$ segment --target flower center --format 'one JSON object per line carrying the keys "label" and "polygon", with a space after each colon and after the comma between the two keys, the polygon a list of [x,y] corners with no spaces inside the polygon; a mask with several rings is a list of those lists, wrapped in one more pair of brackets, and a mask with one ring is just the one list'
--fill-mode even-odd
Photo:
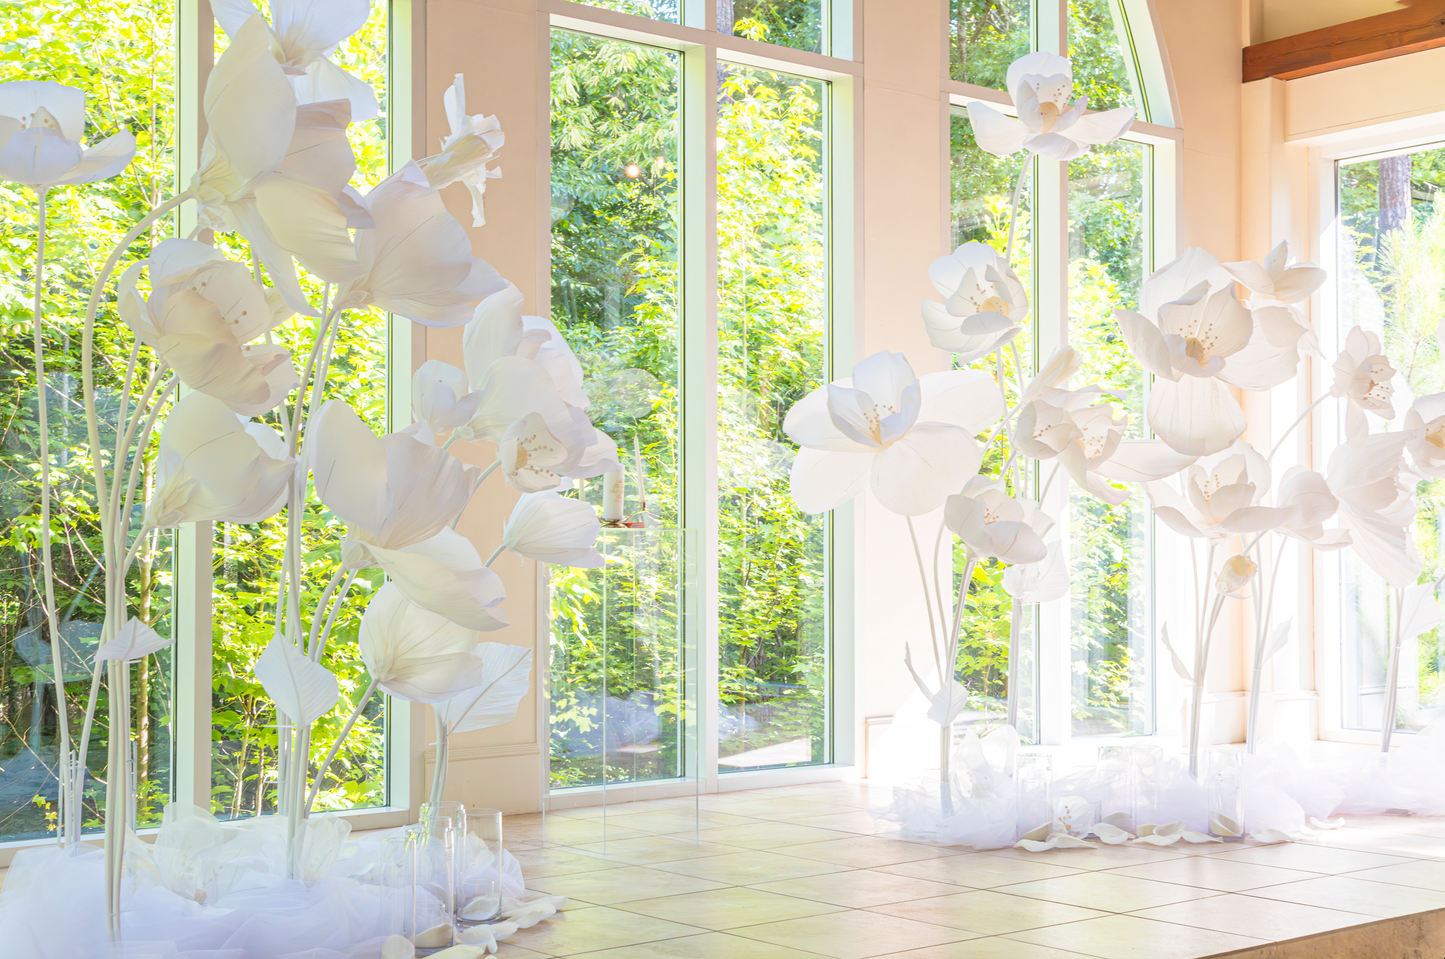
{"label": "flower center", "polygon": [[876,404],[863,415],[870,435],[880,446],[885,445],[881,433],[881,420],[900,411],[882,404]]}
{"label": "flower center", "polygon": [[1010,317],[1010,304],[995,293],[983,300],[979,307],[979,312],[987,312],[996,313],[1006,317]]}
{"label": "flower center", "polygon": [[1056,123],[1060,115],[1060,109],[1053,101],[1042,101],[1039,105],[1041,132],[1048,133]]}

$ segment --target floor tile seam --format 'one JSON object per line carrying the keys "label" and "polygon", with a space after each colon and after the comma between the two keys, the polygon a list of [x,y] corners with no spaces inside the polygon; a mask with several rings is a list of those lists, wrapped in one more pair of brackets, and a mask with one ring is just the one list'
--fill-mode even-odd
{"label": "floor tile seam", "polygon": [[1093,907],[1076,906],[1070,903],[1055,903],[1055,905],[1061,905],[1096,913],[1098,915],[1082,917],[1061,922],[1047,922],[1011,930],[1007,933],[992,933],[949,924],[913,915],[896,915],[877,911],[887,908],[888,904],[863,908],[855,911],[866,911],[891,917],[911,920],[954,930],[970,932],[981,937],[994,938],[1018,933],[1044,929],[1075,922],[1081,922],[1113,915],[1119,915],[1128,913],[1115,913]]}
{"label": "floor tile seam", "polygon": [[[851,911],[868,911],[876,908],[908,902],[923,901],[936,898],[944,898],[961,893],[953,891],[946,892],[935,895],[917,896],[892,903],[881,903],[874,906],[866,906],[854,907],[812,898],[808,896],[776,890],[758,888],[759,884],[751,884],[734,888],[747,888],[755,891],[768,893],[820,904],[834,906],[840,909]],[[792,880],[766,880],[766,882],[788,882]],[[983,891],[977,890],[963,889],[962,892]]]}
{"label": "floor tile seam", "polygon": [[[1102,957],[1097,954],[1089,953],[1082,953],[1055,945],[1046,946],[1057,951],[1092,959],[1113,959],[1113,957]],[[1012,941],[1017,943],[1036,946],[1041,944],[1028,940],[1015,938],[1016,933],[1010,933],[987,937],[991,939]],[[1018,932],[1024,932],[1029,930],[1021,930]]]}
{"label": "floor tile seam", "polygon": [[[822,956],[832,959],[837,959],[826,952],[820,953],[802,946],[792,944],[784,945],[770,940],[758,938],[751,936],[738,936],[756,942],[760,942]],[[747,929],[757,929],[774,923],[761,923],[751,926],[728,930],[728,934],[737,934]],[[967,938],[961,938],[933,944],[929,946],[922,946],[914,947],[918,949],[929,948],[936,946],[971,940]],[[960,929],[939,926],[929,923],[924,923],[939,929],[946,929],[950,932],[966,932]],[[872,956],[886,956],[901,950],[890,947],[891,952],[886,951],[872,954]],[[983,938],[975,934],[969,934],[972,939]],[[786,922],[792,920],[780,920],[779,922]],[[887,917],[891,919],[900,917]],[[864,957],[864,959],[870,959],[870,957]]]}
{"label": "floor tile seam", "polygon": [[[1291,899],[1280,899],[1256,894],[1252,891],[1235,893],[1237,895],[1244,895],[1250,898],[1276,903],[1283,902],[1298,905],[1310,906],[1330,911],[1363,916],[1371,920],[1383,920],[1400,918],[1406,916],[1427,915],[1440,912],[1445,912],[1445,905],[1428,909],[1409,911],[1388,916],[1381,916],[1369,913],[1364,913],[1338,906],[1324,906],[1311,903],[1301,903]],[[1400,887],[1408,890],[1415,887]]]}
{"label": "floor tile seam", "polygon": [[[1253,940],[1254,944],[1240,949],[1256,948],[1267,945],[1272,945],[1291,940],[1279,940],[1261,939],[1256,936],[1250,936],[1236,931],[1215,929],[1208,927],[1148,916],[1141,916],[1124,913],[1110,915],[1123,915],[1150,922],[1154,922],[1177,927],[1182,929],[1231,935],[1240,938]],[[1059,923],[1044,927],[1049,929],[1060,928],[1079,923],[1098,921],[1099,916],[1091,919],[1075,920],[1064,923]],[[1007,933],[998,938],[1013,938],[1020,933]],[[1114,957],[1102,957],[1102,959],[1114,959]],[[1050,945],[1051,948],[1062,948]],[[1015,940],[1027,942],[1029,940]],[[1326,933],[1334,930],[1325,930]],[[1206,959],[1205,956],[1198,959]],[[1095,955],[1086,953],[1085,955]]]}
{"label": "floor tile seam", "polygon": [[[1005,887],[996,887],[989,890],[977,890],[981,891],[991,891],[1033,901],[1053,903],[1094,910],[1112,915],[1127,915],[1145,910],[1203,900],[1230,894],[1220,891],[1200,889],[1199,891],[1209,893],[1209,895],[1192,897],[1167,903],[1159,903],[1127,909],[1110,909],[1095,905],[1084,906],[1056,898],[1039,895],[1029,895],[1019,892],[1011,892]],[[1196,887],[1180,887],[1184,888],[1198,888]]]}
{"label": "floor tile seam", "polygon": [[[1137,867],[1128,866],[1105,870],[1099,870],[1094,874],[1111,873],[1118,873],[1121,878],[1129,878],[1180,886],[1208,891],[1227,893],[1268,888],[1272,886],[1289,884],[1322,877],[1326,874],[1312,874],[1306,878],[1283,880],[1279,882],[1261,884],[1257,886],[1248,886],[1241,889],[1219,889],[1215,887],[1194,884],[1173,879],[1124,875],[1117,870]],[[1268,868],[1285,868],[1283,867],[1264,867]],[[1306,870],[1296,870],[1302,872]]]}

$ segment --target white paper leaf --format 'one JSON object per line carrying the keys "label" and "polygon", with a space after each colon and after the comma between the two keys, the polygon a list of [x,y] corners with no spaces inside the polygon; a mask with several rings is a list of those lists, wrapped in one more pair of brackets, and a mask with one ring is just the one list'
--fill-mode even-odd
{"label": "white paper leaf", "polygon": [[459,733],[495,726],[515,718],[520,701],[530,689],[530,672],[532,664],[532,649],[501,643],[480,643],[471,654],[481,659],[484,667],[484,678],[481,684],[435,706],[441,721],[447,725],[451,733]]}
{"label": "white paper leaf", "polygon": [[1096,849],[1094,845],[1082,839],[1070,835],[1064,832],[1054,833],[1047,841],[1038,841],[1022,839],[1016,843],[1014,848],[1022,848],[1030,852],[1041,852],[1056,849]]}
{"label": "white paper leaf", "polygon": [[[1181,833],[1181,838],[1188,842],[1196,844],[1208,843],[1213,842],[1217,843],[1224,841],[1220,838],[1196,832],[1192,830],[1186,830]],[[1231,835],[1237,835],[1237,833],[1231,833]]]}
{"label": "white paper leaf", "polygon": [[313,662],[278,634],[270,643],[257,661],[253,672],[278,710],[298,725],[309,725],[332,709],[339,698],[339,687],[336,677],[322,665]]}
{"label": "white paper leaf", "polygon": [[1322,820],[1315,817],[1311,816],[1309,822],[1318,829],[1332,830],[1339,829],[1346,825],[1346,820],[1342,817],[1336,820]]}
{"label": "white paper leaf", "polygon": [[1167,623],[1161,629],[1160,638],[1162,643],[1171,655],[1172,662],[1177,674],[1187,682],[1194,683],[1192,674],[1172,645],[1168,637]]}
{"label": "white paper leaf", "polygon": [[1113,845],[1121,844],[1132,838],[1132,834],[1121,828],[1106,822],[1099,822],[1093,827],[1092,834],[1106,844]]}
{"label": "white paper leaf", "polygon": [[121,627],[115,638],[101,646],[95,654],[95,661],[118,660],[132,661],[170,645],[173,639],[162,636],[150,626],[135,618],[131,618]]}
{"label": "white paper leaf", "polygon": [[1151,834],[1149,835],[1140,835],[1133,841],[1158,846],[1166,846],[1175,844],[1182,838],[1181,835],[1170,835],[1164,836]]}
{"label": "white paper leaf", "polygon": [[1043,842],[1053,833],[1055,826],[1055,821],[1050,821],[1036,827],[1023,834],[1020,838],[1024,840]]}
{"label": "white paper leaf", "polygon": [[1289,835],[1277,829],[1265,829],[1250,833],[1250,838],[1265,844],[1284,842],[1290,841]]}
{"label": "white paper leaf", "polygon": [[1293,620],[1286,620],[1275,628],[1264,648],[1262,655],[1262,662],[1266,662],[1284,646],[1288,639],[1290,628]]}
{"label": "white paper leaf", "polygon": [[1429,583],[1410,586],[1402,590],[1402,606],[1400,618],[1400,638],[1405,641],[1415,638],[1439,625],[1442,618],[1441,610],[1434,597],[1434,585]]}

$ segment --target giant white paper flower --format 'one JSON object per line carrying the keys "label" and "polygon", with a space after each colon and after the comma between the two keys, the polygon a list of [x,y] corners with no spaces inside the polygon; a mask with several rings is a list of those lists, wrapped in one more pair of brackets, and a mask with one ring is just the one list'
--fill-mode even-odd
{"label": "giant white paper flower", "polygon": [[1002,581],[1005,590],[1015,599],[1024,604],[1045,603],[1059,599],[1068,593],[1070,585],[1068,561],[1058,541],[1046,544],[1047,553],[1044,559],[1036,563],[1009,566],[1004,572]]}
{"label": "giant white paper flower", "polygon": [[187,522],[222,521],[237,523],[257,523],[278,511],[285,504],[287,485],[295,473],[294,461],[287,457],[283,438],[266,424],[245,421],[219,400],[200,392],[187,395],[172,408],[163,427],[157,458],[158,485],[146,509],[146,524],[153,528],[175,527]]}
{"label": "giant white paper flower", "polygon": [[348,227],[369,225],[369,217],[345,186],[354,171],[354,160],[346,133],[350,107],[342,100],[300,106],[283,70],[270,54],[266,24],[255,15],[235,32],[233,39],[212,70],[202,102],[208,128],[198,171],[189,188],[197,198],[200,225],[219,230],[237,230],[247,239],[277,289],[297,312],[314,314],[301,292],[290,257],[294,257],[320,278],[336,283],[354,276],[360,270]]}
{"label": "giant white paper flower", "polygon": [[564,477],[585,478],[620,469],[615,442],[593,426],[584,412],[569,406],[570,426],[553,429],[540,413],[532,413],[515,421],[502,436],[498,445],[498,458],[508,485],[524,492],[540,492],[557,488]]}
{"label": "giant white paper flower", "polygon": [[1331,397],[1346,397],[1346,435],[1350,444],[1357,446],[1364,442],[1370,429],[1363,412],[1368,411],[1387,420],[1394,417],[1392,380],[1396,371],[1383,353],[1380,336],[1355,326],[1346,337],[1345,347],[1335,361]]}
{"label": "giant white paper flower", "polygon": [[[1237,441],[1228,450],[1203,458],[1183,475],[1185,494],[1183,498],[1166,482],[1145,483],[1145,487],[1151,498],[1156,516],[1177,532],[1190,537],[1219,539],[1240,531],[1245,516],[1252,517],[1253,530],[1271,528],[1282,516],[1259,505],[1270,489],[1270,472],[1267,460],[1246,442]],[[1258,525],[1271,518],[1270,525]],[[1256,510],[1246,513],[1251,506]]]}
{"label": "giant white paper flower", "polygon": [[596,567],[605,562],[594,546],[601,527],[594,507],[585,501],[561,497],[556,492],[524,493],[519,499],[504,528],[502,545],[515,554],[549,564],[576,567]]}
{"label": "giant white paper flower", "polygon": [[1042,538],[1053,527],[1053,520],[1041,511],[1021,503],[1004,492],[1002,482],[976,477],[965,486],[963,493],[948,496],[943,517],[948,528],[962,539],[972,554],[981,558],[995,557],[1006,564],[1019,565],[1038,563],[1047,556],[1047,548]]}
{"label": "giant white paper flower", "polygon": [[325,505],[349,525],[349,538],[392,551],[426,540],[453,521],[471,497],[473,482],[465,466],[448,452],[400,432],[378,438],[343,400],[333,398],[322,405],[309,421],[306,440],[307,457],[317,494]]}
{"label": "giant white paper flower", "polygon": [[486,567],[470,540],[449,528],[442,528],[429,538],[397,549],[387,549],[359,539],[348,539],[343,548],[343,567],[353,569],[375,566],[383,570],[412,602],[469,629],[486,631],[498,629],[510,624],[502,605],[506,598],[505,588],[496,573]]}
{"label": "giant white paper flower", "polygon": [[95,182],[115,176],[131,162],[137,147],[132,133],[124,130],[87,148],[82,145],[85,125],[85,92],[51,81],[14,81],[0,85],[0,178],[27,185],[40,194],[54,186]]}
{"label": "giant white paper flower", "polygon": [[1404,428],[1408,435],[1407,448],[1411,454],[1412,470],[1423,477],[1445,477],[1445,393],[1436,393],[1417,398],[1405,415]]}
{"label": "giant white paper flower", "polygon": [[473,303],[505,287],[505,282],[490,264],[473,256],[466,231],[447,209],[438,192],[412,160],[366,195],[363,203],[376,226],[358,233],[355,247],[361,275],[339,286],[336,302],[352,309],[374,305],[432,327],[457,327],[471,319]]}
{"label": "giant white paper flower", "polygon": [[504,288],[483,300],[476,308],[463,333],[463,346],[466,368],[474,389],[480,389],[488,371],[496,361],[504,357],[516,357],[534,362],[547,374],[558,397],[567,404],[582,409],[588,408],[590,401],[583,388],[583,373],[580,363],[560,331],[546,318],[523,314],[523,296],[515,285],[507,282]]}
{"label": "giant white paper flower", "polygon": [[1330,490],[1327,479],[1321,474],[1295,465],[1283,474],[1277,499],[1278,507],[1286,515],[1277,526],[1270,526],[1269,517],[1265,517],[1261,528],[1272,528],[1289,537],[1305,543],[1317,550],[1326,551],[1341,549],[1352,542],[1348,531],[1336,528],[1325,529],[1322,524],[1334,516],[1339,506],[1339,501]]}
{"label": "giant white paper flower", "polygon": [[462,426],[471,420],[482,400],[482,394],[470,392],[465,371],[438,360],[427,360],[413,373],[412,392],[412,410],[417,421],[426,423],[433,432],[441,432]]}
{"label": "giant white paper flower", "polygon": [[[299,101],[305,103],[348,99],[352,119],[358,121],[377,117],[379,110],[376,94],[371,85],[342,69],[329,58],[338,44],[362,28],[370,17],[371,5],[367,0],[270,0],[271,23],[267,25],[271,51],[290,81]],[[234,39],[250,18],[259,16],[259,11],[247,0],[212,0],[211,7],[217,20],[228,35]]]}
{"label": "giant white paper flower", "polygon": [[1023,148],[1054,160],[1069,160],[1084,155],[1092,146],[1117,139],[1129,129],[1135,114],[1133,108],[1121,108],[1087,115],[1087,98],[1073,101],[1072,66],[1067,58],[1040,51],[1022,56],[1010,65],[1007,75],[1007,90],[1018,112],[1018,119],[1011,118],[980,101],[970,102],[967,107],[977,143],[981,149],[998,156],[1010,155]]}
{"label": "giant white paper flower", "polygon": [[387,583],[371,600],[361,621],[358,648],[369,674],[389,695],[414,702],[439,703],[481,682],[485,672],[483,661],[471,655],[480,640],[478,632],[458,625],[437,614],[414,605],[395,584]]}
{"label": "giant white paper flower", "polygon": [[791,471],[791,491],[796,504],[806,512],[823,512],[856,496],[868,484],[885,508],[904,515],[918,515],[938,508],[978,470],[982,457],[973,436],[997,421],[1004,408],[992,376],[978,371],[947,371],[917,377],[902,354],[881,352],[858,363],[853,376],[809,393],[789,410],[783,428],[800,447]]}
{"label": "giant white paper flower", "polygon": [[942,304],[927,299],[922,304],[923,319],[932,345],[958,354],[959,363],[966,364],[999,348],[1016,335],[1029,311],[1029,303],[1022,284],[1000,255],[991,246],[978,242],[969,242],[960,246],[950,255],[934,260],[929,269],[930,280],[946,301]]}
{"label": "giant white paper flower", "polygon": [[455,182],[465,183],[472,198],[473,227],[485,226],[483,198],[487,179],[502,176],[499,169],[489,170],[485,164],[497,155],[506,140],[496,116],[468,115],[466,109],[463,74],[456,74],[453,85],[445,91],[443,99],[451,134],[442,142],[440,154],[420,160],[419,164],[432,186],[441,189]]}
{"label": "giant white paper flower", "polygon": [[[275,407],[300,382],[288,351],[271,344],[244,345],[266,333],[292,312],[272,301],[265,288],[255,283],[246,267],[227,259],[212,246],[185,239],[169,239],[156,246],[149,259],[128,269],[119,282],[119,313],[141,341],[156,350],[187,387],[213,396],[245,416],[257,416]],[[135,286],[142,267],[149,270],[152,292],[144,298]]]}
{"label": "giant white paper flower", "polygon": [[1401,589],[1415,584],[1422,566],[1411,532],[1417,510],[1413,489],[1400,476],[1404,463],[1404,447],[1410,436],[1404,432],[1369,434],[1359,445],[1341,444],[1331,453],[1326,472],[1329,489],[1338,498],[1340,524],[1350,535],[1354,550],[1362,562],[1394,586]]}
{"label": "giant white paper flower", "polygon": [[1309,263],[1297,264],[1291,263],[1287,241],[1281,241],[1271,252],[1262,264],[1251,261],[1224,263],[1224,267],[1233,277],[1259,297],[1287,304],[1297,303],[1308,297],[1323,284],[1327,276],[1326,271]]}

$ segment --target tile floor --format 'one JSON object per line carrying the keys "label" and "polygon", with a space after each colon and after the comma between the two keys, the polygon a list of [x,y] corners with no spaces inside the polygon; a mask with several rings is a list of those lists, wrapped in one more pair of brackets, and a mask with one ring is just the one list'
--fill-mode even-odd
{"label": "tile floor", "polygon": [[692,802],[676,800],[614,805],[604,820],[596,806],[552,813],[544,826],[540,815],[509,817],[505,834],[533,889],[571,897],[565,914],[515,935],[502,946],[499,959],[584,956],[590,959],[1063,959],[1190,959],[1255,947],[1403,915],[1445,909],[1445,820],[1417,817],[1354,817],[1348,827],[1311,841],[1276,845],[1130,846],[1030,854],[1009,849],[984,852],[902,841],[879,834],[865,809],[887,795],[864,784],[821,784],[703,796],[697,801],[698,843],[692,843]]}

